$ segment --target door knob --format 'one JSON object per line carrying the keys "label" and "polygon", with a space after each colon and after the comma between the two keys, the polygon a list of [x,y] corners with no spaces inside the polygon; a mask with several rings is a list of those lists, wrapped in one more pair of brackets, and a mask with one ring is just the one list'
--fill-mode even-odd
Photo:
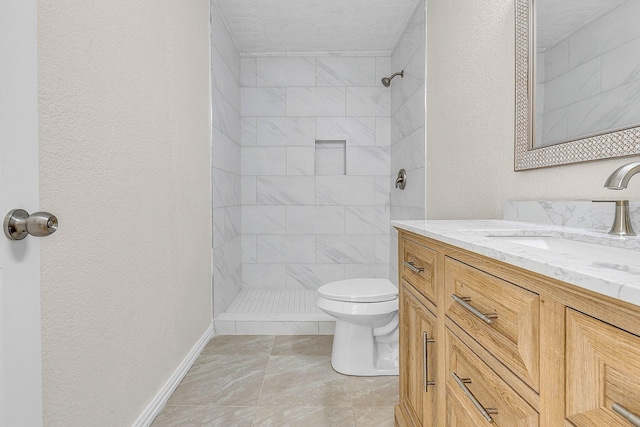
{"label": "door knob", "polygon": [[31,215],[26,211],[22,209],[13,209],[5,216],[4,223],[4,231],[6,236],[11,240],[22,240],[29,234],[36,237],[44,237],[52,234],[58,229],[58,221],[55,216],[47,212],[37,212]]}

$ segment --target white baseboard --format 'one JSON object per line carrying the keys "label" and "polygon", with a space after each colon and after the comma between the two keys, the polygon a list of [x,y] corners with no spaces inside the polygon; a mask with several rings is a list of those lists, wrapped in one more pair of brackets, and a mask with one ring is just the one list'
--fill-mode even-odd
{"label": "white baseboard", "polygon": [[209,327],[183,360],[170,377],[132,425],[132,427],[149,427],[158,414],[161,412],[169,398],[192,366],[206,345],[215,334],[213,325],[210,325]]}

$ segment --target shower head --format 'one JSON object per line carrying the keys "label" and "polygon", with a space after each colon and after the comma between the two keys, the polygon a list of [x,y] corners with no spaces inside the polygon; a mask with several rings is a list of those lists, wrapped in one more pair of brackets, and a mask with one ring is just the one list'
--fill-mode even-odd
{"label": "shower head", "polygon": [[400,75],[400,77],[403,77],[404,71],[403,69],[401,72],[395,73],[393,74],[389,77],[385,77],[381,79],[382,83],[385,87],[389,87],[391,82],[391,81],[395,76]]}

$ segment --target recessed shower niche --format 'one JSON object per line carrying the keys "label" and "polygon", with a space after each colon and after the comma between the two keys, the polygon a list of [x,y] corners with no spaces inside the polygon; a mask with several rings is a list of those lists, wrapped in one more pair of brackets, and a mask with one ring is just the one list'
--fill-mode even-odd
{"label": "recessed shower niche", "polygon": [[315,140],[315,175],[346,175],[346,140]]}

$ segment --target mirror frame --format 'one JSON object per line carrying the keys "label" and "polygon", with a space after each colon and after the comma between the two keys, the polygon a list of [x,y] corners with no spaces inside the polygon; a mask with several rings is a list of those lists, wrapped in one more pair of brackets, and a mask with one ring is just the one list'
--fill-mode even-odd
{"label": "mirror frame", "polygon": [[533,148],[534,128],[534,115],[535,57],[535,0],[515,0],[515,103],[515,137],[514,170],[518,171],[634,155],[640,154],[640,126],[570,141],[545,147]]}

